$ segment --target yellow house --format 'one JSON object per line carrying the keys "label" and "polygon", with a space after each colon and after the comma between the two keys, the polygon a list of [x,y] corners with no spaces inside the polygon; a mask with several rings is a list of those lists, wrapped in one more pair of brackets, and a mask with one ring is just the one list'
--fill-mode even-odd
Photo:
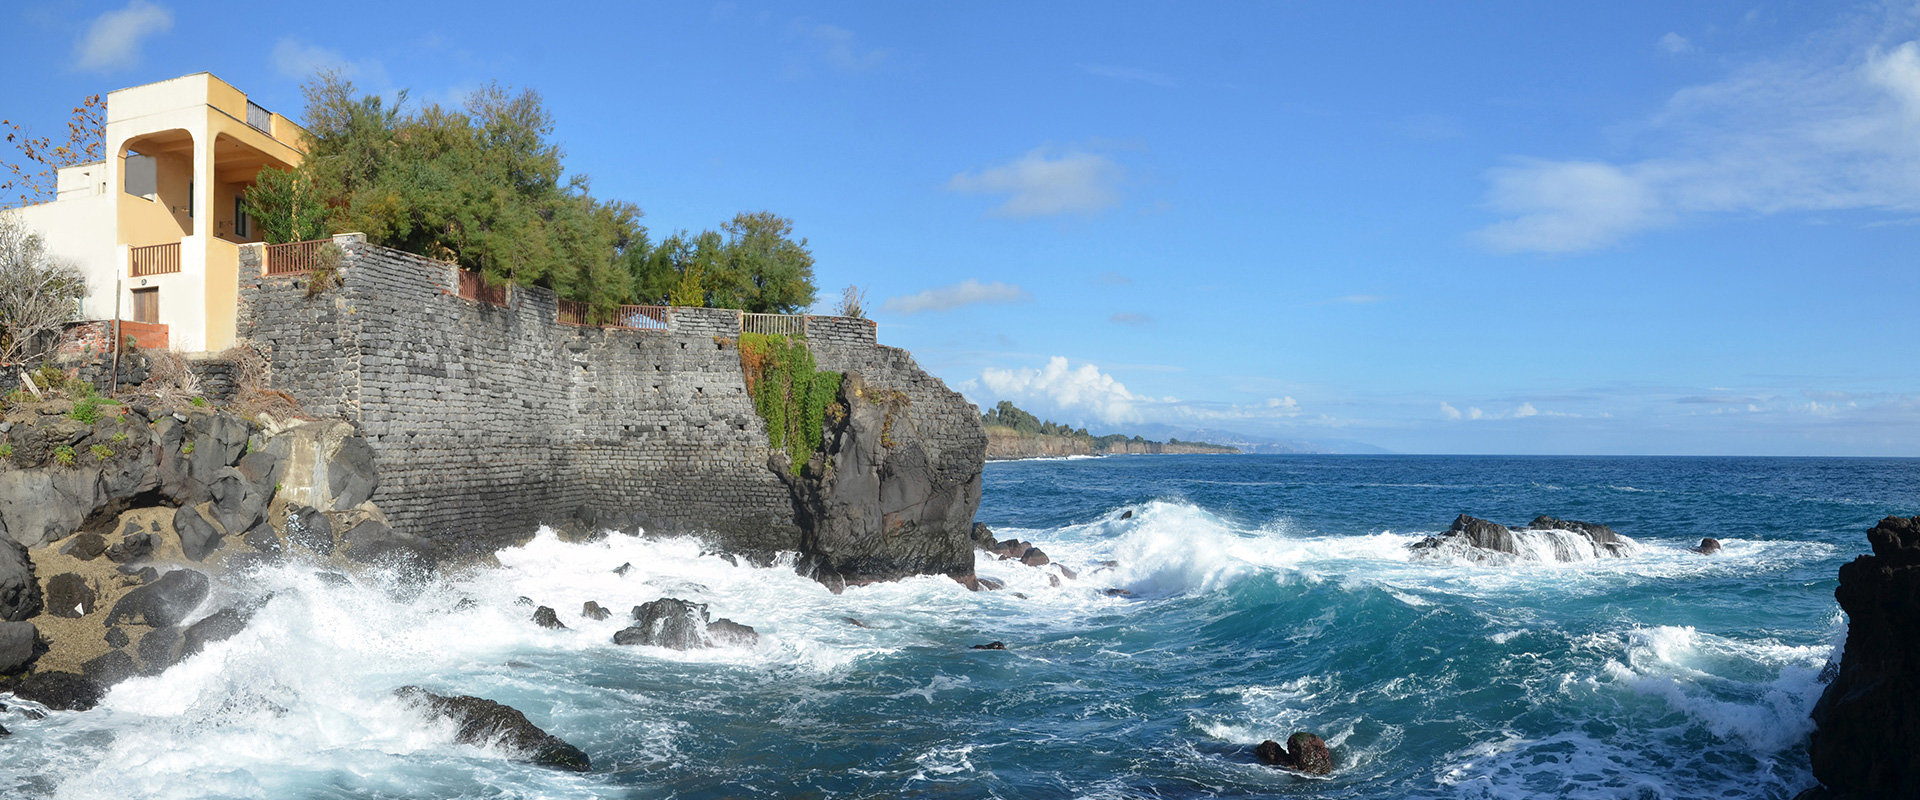
{"label": "yellow house", "polygon": [[280,114],[271,113],[219,78],[205,72],[108,93],[102,161],[59,170],[57,199],[17,210],[26,223],[42,235],[50,252],[74,260],[87,277],[90,292],[82,307],[82,318],[126,320],[163,325],[170,346],[185,351],[216,351],[235,343],[239,245],[262,240],[241,209],[239,200],[264,166],[297,167],[304,154],[305,131]]}

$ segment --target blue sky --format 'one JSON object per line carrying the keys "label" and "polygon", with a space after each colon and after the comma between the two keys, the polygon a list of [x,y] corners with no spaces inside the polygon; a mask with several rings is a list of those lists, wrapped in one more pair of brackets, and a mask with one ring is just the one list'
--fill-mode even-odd
{"label": "blue sky", "polygon": [[0,94],[0,114],[53,133],[80,96],[207,69],[297,119],[302,79],[317,67],[340,67],[364,89],[448,104],[489,80],[540,90],[555,115],[570,169],[592,176],[595,195],[638,202],[655,234],[713,226],[738,211],[768,209],[791,217],[816,253],[823,311],[842,285],[864,286],[883,337],[983,405],[1010,398],[1039,414],[1105,431],[1158,423],[1294,439],[1362,441],[1401,452],[1484,453],[1920,455],[1920,6],[1913,3],[1302,4],[607,4],[599,8],[476,2],[442,9],[346,1],[311,7],[165,0],[101,3],[23,1],[0,12],[0,44],[14,66]]}

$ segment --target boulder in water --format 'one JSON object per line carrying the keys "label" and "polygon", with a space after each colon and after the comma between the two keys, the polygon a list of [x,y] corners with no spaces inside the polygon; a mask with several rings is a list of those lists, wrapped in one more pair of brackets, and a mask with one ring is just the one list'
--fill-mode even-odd
{"label": "boulder in water", "polygon": [[649,645],[684,650],[708,646],[705,636],[709,615],[707,606],[674,598],[662,598],[633,608],[632,615],[635,625],[615,633],[614,643],[624,645]]}
{"label": "boulder in water", "polygon": [[65,672],[37,672],[22,678],[0,681],[0,691],[9,691],[19,698],[35,702],[54,710],[84,711],[92,709],[105,692],[96,682],[82,675]]}
{"label": "boulder in water", "polygon": [[1633,554],[1634,543],[1604,525],[1539,516],[1526,527],[1516,530],[1462,513],[1444,535],[1428,537],[1409,546],[1416,556],[1444,554],[1482,563],[1506,563],[1516,560],[1574,562],[1606,557],[1624,557]]}
{"label": "boulder in water", "polygon": [[1319,736],[1307,732],[1296,732],[1290,736],[1285,747],[1272,740],[1263,741],[1255,750],[1256,756],[1264,763],[1313,775],[1327,775],[1332,772],[1333,764],[1330,751]]}
{"label": "boulder in water", "polygon": [[586,601],[583,605],[581,615],[586,618],[594,620],[603,620],[608,619],[611,615],[611,611],[603,607],[595,601]]}
{"label": "boulder in water", "polygon": [[1721,543],[1715,538],[1707,537],[1709,538],[1703,538],[1698,546],[1690,549],[1693,552],[1704,555],[1712,555],[1720,553],[1722,549]]}
{"label": "boulder in water", "polygon": [[104,624],[111,626],[127,621],[136,622],[156,628],[165,628],[177,625],[191,613],[208,595],[211,583],[205,574],[189,569],[180,569],[166,573],[153,582],[130,591],[116,602]]}
{"label": "boulder in water", "polygon": [[553,629],[565,629],[566,627],[558,618],[556,612],[552,607],[541,606],[536,609],[531,620],[542,628]]}
{"label": "boulder in water", "polygon": [[707,632],[709,640],[713,645],[720,646],[750,647],[757,646],[759,639],[757,632],[750,626],[738,623],[726,618],[719,618],[708,625]]}
{"label": "boulder in water", "polygon": [[470,696],[443,696],[416,686],[405,686],[395,691],[396,696],[414,703],[436,718],[451,719],[457,726],[455,742],[478,746],[497,745],[514,754],[517,759],[537,765],[578,772],[590,771],[591,765],[588,756],[577,748],[535,726],[518,710],[487,699]]}
{"label": "boulder in water", "polygon": [[1003,642],[999,641],[994,641],[989,643],[972,645],[970,649],[981,650],[1005,650],[1007,649]]}
{"label": "boulder in water", "polygon": [[1030,547],[1021,558],[1021,562],[1028,566],[1037,567],[1044,566],[1050,563],[1050,558],[1039,547]]}
{"label": "boulder in water", "polygon": [[1867,533],[1873,551],[1841,567],[1835,596],[1849,621],[1840,668],[1810,714],[1816,726],[1808,749],[1813,773],[1832,797],[1920,797],[1920,691],[1920,650],[1911,644],[1920,638],[1920,517],[1886,517]]}

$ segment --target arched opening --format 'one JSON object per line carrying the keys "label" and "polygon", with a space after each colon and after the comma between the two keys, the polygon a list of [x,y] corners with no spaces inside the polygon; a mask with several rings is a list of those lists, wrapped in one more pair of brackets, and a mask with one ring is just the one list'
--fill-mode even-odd
{"label": "arched opening", "polygon": [[123,243],[138,246],[176,242],[193,231],[194,167],[193,136],[185,129],[171,129],[129,138],[116,156],[120,159],[121,193],[120,235]]}
{"label": "arched opening", "polygon": [[255,182],[260,171],[269,167],[285,170],[292,166],[230,135],[217,133],[214,142],[214,183],[211,202],[214,236],[237,243],[257,242],[262,240],[256,224],[245,216],[242,203],[245,193]]}

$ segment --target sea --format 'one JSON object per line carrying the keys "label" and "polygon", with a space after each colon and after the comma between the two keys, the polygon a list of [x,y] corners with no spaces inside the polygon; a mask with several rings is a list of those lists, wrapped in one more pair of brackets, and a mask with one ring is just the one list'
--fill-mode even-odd
{"label": "sea", "polygon": [[[33,706],[3,697],[0,796],[31,798],[638,798],[832,797],[1073,798],[1789,798],[1814,783],[1807,765],[1808,716],[1847,628],[1833,595],[1837,567],[1869,549],[1864,532],[1886,514],[1920,515],[1920,459],[1146,455],[987,464],[980,518],[1002,538],[1029,540],[1074,574],[978,554],[977,571],[1005,588],[975,593],[942,576],[850,588],[837,596],[790,566],[733,563],[695,539],[626,536],[569,544],[548,531],[496,554],[498,564],[425,581],[369,572],[337,586],[310,564],[285,563],[226,582],[198,613],[268,597],[246,630],[161,674],[120,683],[95,710],[27,717]],[[1632,556],[1559,563],[1414,556],[1408,548],[1465,513],[1519,527],[1539,514],[1608,524],[1635,543]],[[593,771],[567,774],[522,763],[499,749],[455,744],[452,723],[430,721],[392,693],[405,684],[502,701],[591,756]],[[684,651],[611,643],[629,607],[670,595],[758,629],[758,646]],[[1331,777],[1309,777],[1258,764],[1254,746],[1301,730],[1323,736],[1337,763]],[[558,609],[565,631],[537,627],[521,597]],[[580,615],[590,599],[617,612],[604,622]],[[1689,551],[1704,536],[1724,543],[1717,556]]]}

